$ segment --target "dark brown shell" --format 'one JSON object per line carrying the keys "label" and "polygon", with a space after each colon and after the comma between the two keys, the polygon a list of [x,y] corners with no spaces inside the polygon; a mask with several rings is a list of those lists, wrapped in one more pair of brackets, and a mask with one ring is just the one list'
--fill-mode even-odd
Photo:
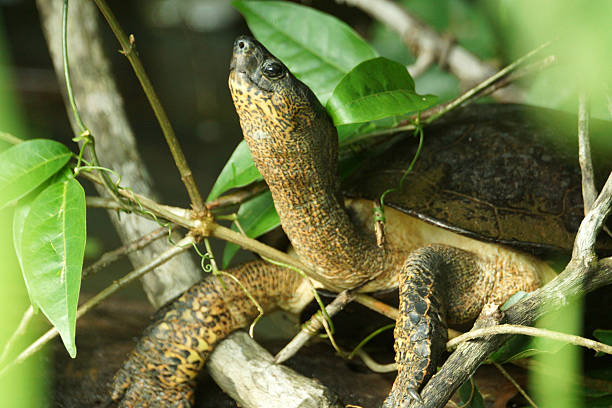
{"label": "dark brown shell", "polygon": [[[581,189],[581,175],[577,157],[576,132],[577,127],[575,117],[549,110],[517,105],[503,105],[481,104],[461,109],[441,122],[425,128],[423,149],[414,169],[406,178],[402,191],[389,194],[385,200],[385,204],[444,228],[469,236],[532,250],[570,250],[577,230],[583,216]],[[377,200],[386,189],[398,186],[399,181],[415,154],[417,144],[414,137],[408,136],[366,165],[345,183],[347,196]],[[612,125],[600,122],[592,125],[596,133],[603,133],[612,136]],[[602,248],[612,249],[612,239],[603,232],[600,236]],[[612,160],[604,160],[603,175],[607,175],[612,167]],[[601,156],[611,158],[599,149],[593,147],[593,151]]]}

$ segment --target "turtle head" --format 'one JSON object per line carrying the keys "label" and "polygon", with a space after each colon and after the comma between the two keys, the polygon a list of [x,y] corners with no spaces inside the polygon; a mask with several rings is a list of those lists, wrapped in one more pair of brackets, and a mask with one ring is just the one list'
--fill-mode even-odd
{"label": "turtle head", "polygon": [[310,89],[293,75],[281,61],[274,56],[261,44],[251,37],[241,36],[235,40],[230,68],[229,85],[235,107],[239,117],[244,136],[253,156],[254,161],[262,175],[270,182],[266,174],[271,171],[277,173],[284,170],[282,163],[295,168],[298,163],[311,162],[312,166],[305,166],[331,171],[335,173],[336,169],[325,169],[329,166],[335,166],[337,147],[337,134],[329,116]]}

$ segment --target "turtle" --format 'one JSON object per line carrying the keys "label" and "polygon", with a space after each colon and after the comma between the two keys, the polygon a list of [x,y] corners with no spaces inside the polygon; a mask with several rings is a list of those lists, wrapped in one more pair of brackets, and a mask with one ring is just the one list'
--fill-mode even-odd
{"label": "turtle", "polygon": [[[557,137],[559,129],[552,126],[545,131],[526,115],[536,109],[518,105],[479,105],[462,109],[425,129],[425,139],[420,156],[401,188],[386,197],[385,241],[381,244],[376,238],[373,208],[388,187],[397,187],[416,151],[416,142],[405,137],[353,175],[342,185],[338,175],[338,143],[336,127],[314,94],[256,39],[242,35],[234,43],[228,84],[245,138],[256,166],[269,186],[283,228],[297,256],[337,288],[368,292],[387,291],[399,287],[399,315],[394,332],[398,375],[383,407],[399,407],[413,400],[420,400],[419,390],[435,372],[447,339],[447,327],[463,327],[474,321],[485,303],[501,304],[518,291],[533,291],[555,276],[554,270],[539,254],[569,250],[583,213],[579,169],[575,155],[548,139]],[[215,344],[237,329],[249,324],[259,312],[245,294],[245,287],[266,311],[277,308],[299,313],[312,299],[311,282],[295,272],[259,259],[227,269],[236,279],[220,283],[215,277],[202,280],[161,310],[115,376],[111,397],[123,407],[191,407],[193,402],[195,379]],[[612,240],[604,236],[599,247],[611,250]],[[546,110],[537,110],[536,114],[551,114]]]}

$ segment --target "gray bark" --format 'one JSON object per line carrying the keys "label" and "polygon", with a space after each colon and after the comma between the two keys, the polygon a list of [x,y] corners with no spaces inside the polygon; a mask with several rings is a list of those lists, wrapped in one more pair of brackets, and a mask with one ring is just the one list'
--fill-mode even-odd
{"label": "gray bark", "polygon": [[[135,139],[124,110],[122,100],[111,74],[110,65],[104,54],[98,30],[99,12],[90,0],[71,0],[69,9],[68,32],[68,52],[73,89],[77,106],[85,124],[95,137],[96,149],[101,165],[112,169],[122,176],[121,185],[130,187],[134,191],[151,198],[156,198],[153,184],[139,154]],[[157,308],[179,295],[201,278],[200,269],[186,252],[141,278],[148,300]],[[41,17],[43,29],[56,73],[66,101],[62,56],[62,1],[37,0],[37,4]],[[127,244],[159,227],[157,223],[134,214],[121,214],[120,220],[115,211],[109,211],[109,215],[123,243]],[[157,254],[167,250],[170,244],[165,240],[159,240],[147,247],[130,255],[130,259],[134,267],[141,266]],[[76,136],[80,132],[74,121],[70,105],[65,103]],[[100,195],[107,195],[100,186],[96,186]]]}
{"label": "gray bark", "polygon": [[[122,184],[147,197],[155,198],[155,191],[144,164],[140,158],[134,137],[123,108],[123,103],[111,74],[109,64],[105,57],[98,32],[98,12],[93,3],[87,0],[71,0],[69,11],[69,54],[73,88],[78,107],[84,122],[95,137],[97,152],[102,165],[117,171],[122,177]],[[321,384],[300,375],[285,367],[272,364],[273,357],[246,335],[237,333],[220,343],[207,362],[209,369],[215,379],[219,379],[221,388],[236,399],[246,408],[260,408],[274,406],[282,406],[286,408],[328,407],[339,408],[338,397]],[[200,269],[186,253],[173,259],[143,277],[143,285],[149,299],[154,306],[158,307],[180,294],[200,278]],[[58,79],[63,88],[66,103],[61,46],[61,25],[62,1],[37,0],[44,31]],[[157,224],[137,215],[121,214],[121,220],[110,210],[110,217],[123,242],[128,243],[157,228]],[[156,255],[168,249],[167,240],[159,240],[129,257],[136,268]],[[79,134],[68,103],[66,104],[75,134]]]}
{"label": "gray bark", "polygon": [[215,348],[207,365],[208,371],[217,384],[242,407],[257,408],[282,407],[317,408],[341,408],[345,406],[338,401],[338,397],[318,381],[303,376],[282,365],[275,364],[273,356],[255,342],[244,332],[236,332],[227,338]]}

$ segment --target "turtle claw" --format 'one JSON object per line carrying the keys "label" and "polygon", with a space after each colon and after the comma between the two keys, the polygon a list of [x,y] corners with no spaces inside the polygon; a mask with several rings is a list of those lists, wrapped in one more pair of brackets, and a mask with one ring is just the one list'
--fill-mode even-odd
{"label": "turtle claw", "polygon": [[[412,399],[416,401],[420,404],[424,404],[424,402],[422,398],[418,392],[414,388],[408,387],[406,391],[406,392]],[[407,406],[407,402],[403,405]]]}
{"label": "turtle claw", "polygon": [[392,391],[383,404],[382,408],[406,408],[413,401],[415,401],[421,405],[423,405],[424,401],[415,388],[411,387],[407,387],[398,395]]}

